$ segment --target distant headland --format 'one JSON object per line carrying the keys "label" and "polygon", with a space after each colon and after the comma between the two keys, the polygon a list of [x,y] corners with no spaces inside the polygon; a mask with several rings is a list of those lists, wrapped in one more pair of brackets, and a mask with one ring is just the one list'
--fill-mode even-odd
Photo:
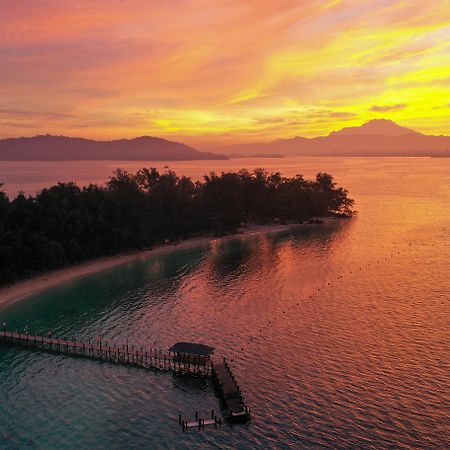
{"label": "distant headland", "polygon": [[123,139],[107,141],[98,141],[89,139],[48,135],[39,135],[32,137],[24,137],[4,139],[0,140],[0,160],[7,161],[53,161],[76,160],[118,160],[167,161],[210,160],[228,160],[227,156],[220,154],[204,152],[199,151],[185,144],[155,137],[145,136],[129,139]]}

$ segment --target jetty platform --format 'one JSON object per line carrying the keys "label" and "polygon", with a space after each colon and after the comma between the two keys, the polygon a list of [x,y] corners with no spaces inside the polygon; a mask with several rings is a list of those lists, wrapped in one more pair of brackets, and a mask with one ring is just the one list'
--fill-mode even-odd
{"label": "jetty platform", "polygon": [[216,391],[221,400],[222,414],[227,422],[246,422],[250,420],[250,411],[243,397],[237,382],[229,367],[229,366],[224,357],[221,361],[211,361],[212,374],[212,378],[215,385]]}

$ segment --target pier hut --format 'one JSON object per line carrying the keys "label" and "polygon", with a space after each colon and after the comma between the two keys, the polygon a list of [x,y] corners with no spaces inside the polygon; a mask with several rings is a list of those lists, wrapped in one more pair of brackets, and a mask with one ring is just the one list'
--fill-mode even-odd
{"label": "pier hut", "polygon": [[200,355],[209,357],[214,351],[214,347],[199,343],[183,342],[179,342],[170,347],[169,351],[176,354],[188,353],[192,355]]}
{"label": "pier hut", "polygon": [[210,356],[214,351],[214,347],[209,346],[204,344],[187,342],[179,342],[170,347],[169,352],[173,355],[173,359],[176,363],[181,364],[191,364],[195,365],[200,364],[210,364]]}

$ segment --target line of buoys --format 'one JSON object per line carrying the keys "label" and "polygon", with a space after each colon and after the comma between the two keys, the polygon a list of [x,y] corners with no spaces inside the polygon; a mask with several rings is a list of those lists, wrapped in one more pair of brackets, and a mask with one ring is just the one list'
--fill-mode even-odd
{"label": "line of buoys", "polygon": [[[286,312],[289,312],[294,309],[295,306],[299,306],[301,302],[297,302],[291,306],[288,310],[282,310],[282,314],[286,315]],[[275,318],[266,322],[264,328],[264,330],[268,328],[270,324],[271,325],[275,323],[277,316]],[[249,338],[249,342],[257,342],[258,337],[250,336]],[[344,278],[344,274],[342,274],[337,276],[336,280],[340,280]],[[369,263],[364,267],[369,268],[373,264]],[[315,292],[320,292],[321,287],[317,287]],[[375,263],[381,263],[382,259],[377,259]],[[241,352],[245,352],[248,350],[241,347]],[[312,294],[307,297],[312,300],[314,294]],[[332,282],[327,282],[327,286],[332,286]],[[361,271],[363,270],[364,266],[360,266],[359,269]],[[261,327],[258,332],[263,333],[263,330]],[[412,246],[414,244],[411,242],[409,242],[409,246]],[[399,255],[402,253],[398,250],[397,253]],[[393,245],[396,246],[396,242],[393,242]],[[395,255],[391,254],[390,256],[391,258]],[[383,259],[388,260],[388,256]],[[348,273],[353,274],[352,270]],[[260,333],[259,337],[263,337]]]}

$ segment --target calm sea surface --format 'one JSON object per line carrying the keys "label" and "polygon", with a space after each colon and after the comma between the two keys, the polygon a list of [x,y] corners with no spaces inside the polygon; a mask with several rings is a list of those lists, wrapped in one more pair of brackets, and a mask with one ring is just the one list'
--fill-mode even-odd
{"label": "calm sea surface", "polygon": [[[212,241],[209,245],[128,264],[73,282],[0,310],[0,322],[38,332],[93,338],[99,333],[109,340],[166,348],[178,341],[189,340],[215,345],[217,354],[226,356],[253,412],[251,424],[182,433],[178,425],[178,413],[193,419],[196,411],[205,416],[219,405],[208,382],[108,364],[0,346],[0,449],[29,449],[236,448],[449,448],[450,384],[449,344],[450,290],[450,159],[354,158],[289,158],[278,159],[167,163],[174,171],[200,179],[205,172],[262,166],[289,175],[300,173],[310,177],[319,171],[330,171],[355,199],[359,215],[355,219],[273,235],[245,237],[228,242]],[[121,162],[0,163],[0,179],[11,196],[21,189],[30,193],[57,181],[101,182],[118,166],[133,170],[146,165],[162,169],[165,163]]]}

